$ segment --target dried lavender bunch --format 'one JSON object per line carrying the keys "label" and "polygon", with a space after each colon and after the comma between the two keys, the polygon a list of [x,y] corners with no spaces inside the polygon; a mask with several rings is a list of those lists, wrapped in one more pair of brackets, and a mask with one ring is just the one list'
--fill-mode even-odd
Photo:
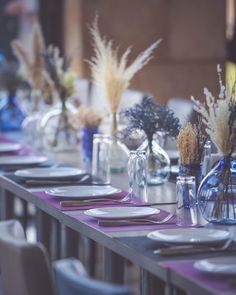
{"label": "dried lavender bunch", "polygon": [[167,135],[171,137],[176,138],[180,130],[180,126],[179,119],[175,117],[174,112],[167,107],[156,103],[152,97],[145,97],[140,104],[137,104],[133,107],[126,110],[122,112],[123,116],[128,119],[128,127],[125,129],[124,134],[126,136],[138,130],[143,130],[147,138],[150,142],[152,139],[154,134],[158,131],[163,131]]}

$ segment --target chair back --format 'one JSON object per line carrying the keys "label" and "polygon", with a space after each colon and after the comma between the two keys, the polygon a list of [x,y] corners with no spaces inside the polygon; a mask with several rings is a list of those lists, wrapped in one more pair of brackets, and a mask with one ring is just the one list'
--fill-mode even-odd
{"label": "chair back", "polygon": [[53,265],[54,270],[57,289],[58,295],[119,295],[134,295],[133,291],[129,287],[116,285],[111,284],[98,281],[90,278],[86,276],[86,273],[83,267],[79,261],[73,258],[68,258],[70,259],[65,259],[60,261],[54,262],[54,267]]}
{"label": "chair back", "polygon": [[44,247],[40,244],[34,244],[28,243],[25,239],[23,230],[19,222],[12,220],[8,221],[0,222],[0,264],[2,280],[3,292],[4,295],[52,295],[54,294],[52,274],[48,257]]}

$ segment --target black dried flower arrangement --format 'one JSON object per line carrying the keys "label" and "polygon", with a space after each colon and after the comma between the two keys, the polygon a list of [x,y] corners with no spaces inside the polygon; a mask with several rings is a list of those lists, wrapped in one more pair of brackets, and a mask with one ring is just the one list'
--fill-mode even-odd
{"label": "black dried flower arrangement", "polygon": [[159,104],[151,97],[144,97],[141,103],[137,104],[121,113],[128,120],[128,124],[127,128],[123,131],[123,136],[127,136],[137,131],[143,131],[145,134],[149,142],[151,142],[155,133],[160,132],[164,132],[168,137],[176,138],[180,130],[180,126],[179,119],[175,117],[174,112],[167,107]]}

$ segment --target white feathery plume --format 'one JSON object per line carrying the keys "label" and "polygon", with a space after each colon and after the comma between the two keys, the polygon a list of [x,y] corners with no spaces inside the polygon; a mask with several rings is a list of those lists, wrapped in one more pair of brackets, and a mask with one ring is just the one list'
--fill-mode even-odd
{"label": "white feathery plume", "polygon": [[116,113],[119,108],[124,90],[128,88],[130,84],[130,81],[137,72],[144,66],[149,62],[152,57],[153,52],[158,46],[161,40],[159,40],[153,44],[138,56],[133,62],[133,63],[128,66],[127,67],[128,57],[131,51],[130,47],[124,52],[120,58],[118,56],[118,48],[113,49],[113,45],[112,41],[108,41],[104,38],[101,37],[98,27],[97,22],[96,18],[90,30],[91,34],[93,38],[93,44],[95,56],[89,62],[94,82],[101,88],[108,103],[109,108],[112,113]]}
{"label": "white feathery plume", "polygon": [[232,96],[223,84],[220,73],[221,73],[221,69],[219,65],[217,67],[218,77],[219,75],[220,92],[218,98],[215,98],[207,88],[204,88],[204,92],[206,99],[206,105],[202,104],[193,97],[190,97],[194,104],[194,108],[198,113],[202,115],[203,121],[207,128],[206,129],[207,134],[209,135],[212,141],[221,153],[225,156],[229,155],[233,152],[235,143],[234,142],[234,136],[230,132],[229,120],[231,112],[230,107],[232,100]]}

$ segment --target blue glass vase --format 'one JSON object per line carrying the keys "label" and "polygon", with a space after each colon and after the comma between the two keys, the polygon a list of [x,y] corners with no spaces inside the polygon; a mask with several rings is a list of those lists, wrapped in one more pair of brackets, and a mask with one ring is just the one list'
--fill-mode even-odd
{"label": "blue glass vase", "polygon": [[7,97],[3,98],[3,101],[1,102],[0,111],[0,127],[1,131],[17,131],[21,130],[21,125],[25,117],[25,115],[18,104],[14,95],[10,95]]}
{"label": "blue glass vase", "polygon": [[218,163],[206,176],[201,183],[198,192],[198,204],[201,212],[204,218],[209,222],[227,225],[230,224],[236,224],[236,187],[235,189],[236,181],[236,163],[233,158],[228,156],[221,159]]}
{"label": "blue glass vase", "polygon": [[82,130],[82,142],[83,160],[84,162],[90,164],[92,160],[93,139],[93,135],[98,133],[98,127],[84,127]]}

